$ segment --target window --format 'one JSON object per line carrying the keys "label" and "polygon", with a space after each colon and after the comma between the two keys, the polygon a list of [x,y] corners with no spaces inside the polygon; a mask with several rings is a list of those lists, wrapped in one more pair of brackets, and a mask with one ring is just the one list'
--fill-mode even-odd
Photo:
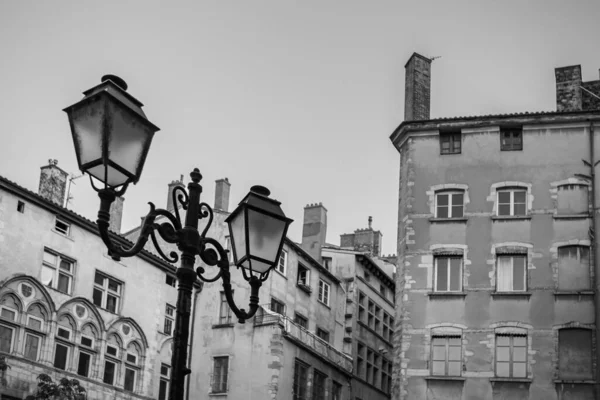
{"label": "window", "polygon": [[93,338],[87,337],[82,335],[81,338],[81,345],[82,345],[89,348],[93,348]]}
{"label": "window", "polygon": [[297,281],[298,285],[310,286],[310,273],[309,269],[305,267],[301,264],[298,264],[298,279]]}
{"label": "window", "polygon": [[519,378],[526,378],[527,374],[527,335],[499,334],[496,337],[496,376],[500,377]]}
{"label": "window", "polygon": [[461,132],[448,132],[444,133],[440,132],[440,154],[461,154]]}
{"label": "window", "polygon": [[377,305],[375,305],[374,323],[373,330],[378,333],[380,334],[381,332],[381,326],[382,308]]}
{"label": "window", "polygon": [[175,315],[175,307],[172,306],[168,304],[166,304],[165,313],[165,317],[163,329],[163,333],[167,334],[168,335],[172,335]]}
{"label": "window", "polygon": [[70,340],[71,335],[71,331],[62,327],[59,326],[57,329],[57,336],[67,340]]}
{"label": "window", "polygon": [[358,376],[364,379],[364,375],[365,355],[366,347],[361,343],[357,343],[357,363],[356,370],[357,376]]}
{"label": "window", "polygon": [[322,303],[328,306],[329,306],[330,294],[330,284],[320,279],[319,284],[318,300]]}
{"label": "window", "polygon": [[25,203],[21,201],[18,201],[17,207],[17,211],[21,213],[24,213],[25,207]]}
{"label": "window", "polygon": [[497,283],[497,291],[501,292],[526,291],[526,255],[502,255],[498,256]]}
{"label": "window", "polygon": [[285,304],[282,302],[281,302],[274,298],[271,298],[271,311],[275,312],[282,315],[285,315]]}
{"label": "window", "polygon": [[222,356],[220,357],[214,357],[212,386],[211,393],[227,393],[228,373],[228,356]]}
{"label": "window", "polygon": [[294,322],[300,326],[305,329],[308,329],[308,319],[300,314],[299,313],[295,313],[294,320]]}
{"label": "window", "polygon": [[464,192],[460,191],[445,191],[443,192],[436,193],[435,199],[436,207],[436,218],[462,218],[464,214],[463,215],[464,201]]}
{"label": "window", "polygon": [[94,305],[113,313],[117,313],[119,309],[119,303],[121,294],[122,284],[113,278],[100,272],[96,271],[94,283],[93,298]]}
{"label": "window", "polygon": [[366,282],[370,282],[370,274],[368,272],[364,271],[364,278]]}
{"label": "window", "polygon": [[293,400],[307,400],[308,396],[308,366],[296,359],[295,364],[294,372],[293,389]]}
{"label": "window", "polygon": [[159,393],[158,400],[167,400],[168,394],[168,390],[170,378],[170,370],[171,370],[170,366],[164,363],[161,363],[160,376],[159,389]]}
{"label": "window", "polygon": [[232,312],[226,298],[225,292],[220,292],[220,303],[219,320],[219,324],[231,324],[232,322]]}
{"label": "window", "polygon": [[279,259],[278,263],[276,266],[276,271],[284,275],[286,274],[287,260],[287,251],[283,250],[282,249]]}
{"label": "window", "polygon": [[330,335],[329,332],[321,328],[317,327],[316,332],[317,337],[323,340],[328,343],[329,343],[329,339]]}
{"label": "window", "polygon": [[12,347],[14,330],[11,328],[0,324],[0,352],[9,353],[12,351]]}
{"label": "window", "polygon": [[431,353],[432,361],[432,375],[453,376],[461,376],[462,356],[462,342],[460,336],[434,336],[432,339],[432,349]]}
{"label": "window", "polygon": [[44,250],[41,279],[43,284],[64,293],[71,294],[71,290],[74,270],[74,265],[73,261],[68,260],[57,254]]}
{"label": "window", "polygon": [[129,368],[126,367],[125,369],[124,386],[124,390],[132,392],[135,390],[135,386],[136,370]]}
{"label": "window", "polygon": [[118,355],[118,351],[117,347],[113,346],[107,344],[106,349],[106,354],[111,355],[109,356],[117,357]]}
{"label": "window", "polygon": [[112,385],[114,384],[114,380],[116,369],[116,363],[115,363],[111,361],[105,360],[105,365],[103,378],[103,382],[107,384]]}
{"label": "window", "polygon": [[526,210],[527,206],[526,202],[527,198],[527,191],[523,189],[514,188],[516,189],[502,189],[497,191],[497,216],[522,216],[526,215]]}
{"label": "window", "polygon": [[392,336],[391,321],[391,317],[388,313],[384,312],[383,313],[383,322],[382,335],[385,340],[390,341],[391,341]]}
{"label": "window", "polygon": [[332,381],[332,391],[331,400],[342,400],[342,385],[339,383],[335,381]]}
{"label": "window", "polygon": [[362,322],[365,322],[366,313],[365,310],[365,306],[366,298],[365,294],[359,291],[358,298],[358,320]]}
{"label": "window", "polygon": [[133,364],[137,364],[137,354],[127,353],[126,358],[126,362]]}
{"label": "window", "polygon": [[374,384],[375,377],[374,370],[375,369],[374,356],[375,354],[373,350],[369,348],[367,348],[366,353],[367,354],[366,361],[366,375],[365,380],[370,384]]}
{"label": "window", "polygon": [[435,258],[434,291],[439,292],[458,292],[462,291],[462,257],[437,256]]}
{"label": "window", "polygon": [[66,236],[69,236],[70,230],[70,224],[62,220],[57,217],[55,221],[55,225],[54,228],[57,232],[62,234]]}
{"label": "window", "polygon": [[27,317],[27,326],[30,328],[40,331],[42,331],[43,325],[43,320],[39,318],[29,315]]}
{"label": "window", "polygon": [[228,235],[226,236],[225,237],[225,248],[227,251],[227,257],[230,264],[233,263],[233,251],[231,245],[231,239],[229,235]]}
{"label": "window", "polygon": [[588,205],[588,185],[572,184],[558,186],[557,191],[557,214],[562,215],[582,214],[586,214],[589,212]]}
{"label": "window", "polygon": [[0,317],[7,320],[14,321],[16,317],[17,313],[17,311],[3,306],[4,307],[0,307]]}
{"label": "window", "polygon": [[33,361],[37,361],[39,354],[41,338],[38,336],[27,333],[25,334],[25,339],[24,356],[25,358]]}
{"label": "window", "polygon": [[386,298],[386,290],[384,285],[382,284],[380,284],[380,293],[383,298]]}
{"label": "window", "polygon": [[381,386],[381,390],[389,394],[391,389],[391,373],[392,363],[386,359],[384,357],[382,360],[382,371]]}
{"label": "window", "polygon": [[172,287],[176,287],[176,279],[175,277],[168,274],[166,274],[166,284]]}
{"label": "window", "polygon": [[325,384],[327,376],[315,369],[313,372],[313,389],[312,400],[325,400]]}
{"label": "window", "polygon": [[91,355],[85,352],[80,351],[79,354],[78,367],[77,374],[83,376],[87,377],[89,376],[91,360]]}
{"label": "window", "polygon": [[54,366],[55,367],[59,369],[65,370],[66,368],[68,355],[69,351],[69,347],[59,343],[56,343],[55,349]]}
{"label": "window", "polygon": [[377,387],[381,386],[380,385],[380,361],[381,357],[378,353],[374,352],[373,353],[373,378],[371,384]]}
{"label": "window", "polygon": [[588,329],[575,328],[559,329],[559,375],[560,379],[571,380],[589,380],[593,379],[592,372],[592,331]]}
{"label": "window", "polygon": [[522,150],[522,128],[501,128],[501,150],[504,151]]}
{"label": "window", "polygon": [[329,271],[331,270],[332,264],[332,258],[330,257],[322,257],[322,264],[325,269]]}
{"label": "window", "polygon": [[558,248],[558,286],[559,290],[589,290],[591,285],[590,272],[590,268],[589,247],[585,246],[564,246]]}

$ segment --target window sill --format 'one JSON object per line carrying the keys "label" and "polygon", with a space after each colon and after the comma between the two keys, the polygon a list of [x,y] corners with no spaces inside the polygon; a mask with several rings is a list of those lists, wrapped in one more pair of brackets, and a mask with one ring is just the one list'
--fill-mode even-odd
{"label": "window sill", "polygon": [[574,219],[586,219],[591,218],[590,214],[586,213],[584,214],[561,214],[563,215],[557,214],[553,215],[554,220],[555,219],[567,219],[565,220]]}
{"label": "window sill", "polygon": [[525,297],[529,298],[532,294],[533,293],[528,291],[524,291],[518,292],[519,291],[516,291],[512,292],[491,292],[491,296],[494,297]]}
{"label": "window sill", "polygon": [[461,153],[461,151],[456,151],[452,152],[440,152],[440,155],[444,156],[447,155],[460,155]]}
{"label": "window sill", "polygon": [[592,380],[554,380],[554,383],[557,384],[596,384],[596,381]]}
{"label": "window sill", "polygon": [[229,394],[226,392],[208,392],[209,396],[226,396]]}
{"label": "window sill", "polygon": [[466,378],[461,376],[437,376],[431,375],[433,376],[427,376],[426,375],[425,380],[438,381],[452,381],[463,382],[467,379]]}
{"label": "window sill", "polygon": [[212,329],[226,328],[233,327],[234,327],[234,323],[224,323],[220,324],[216,324],[212,325]]}
{"label": "window sill", "polygon": [[312,292],[312,288],[309,286],[301,283],[297,283],[297,287],[304,291],[305,292],[310,295]]}
{"label": "window sill", "polygon": [[462,298],[466,297],[467,293],[465,292],[429,292],[426,294],[430,297],[462,297]]}
{"label": "window sill", "polygon": [[492,221],[508,221],[519,220],[517,221],[524,220],[531,220],[532,216],[530,215],[520,215],[518,216],[493,216],[491,217]]}
{"label": "window sill", "polygon": [[434,223],[466,223],[469,219],[465,217],[460,217],[462,218],[429,218],[429,222]]}
{"label": "window sill", "polygon": [[595,294],[593,290],[583,290],[581,291],[556,291],[555,290],[554,295],[559,297],[566,296],[592,296]]}
{"label": "window sill", "polygon": [[74,240],[70,235],[60,232],[53,228],[52,227],[51,231],[69,240],[74,242]]}
{"label": "window sill", "polygon": [[531,383],[533,379],[527,378],[518,378],[500,377],[496,377],[494,378],[490,378],[489,381],[492,382],[500,382],[505,383],[503,382],[510,383]]}

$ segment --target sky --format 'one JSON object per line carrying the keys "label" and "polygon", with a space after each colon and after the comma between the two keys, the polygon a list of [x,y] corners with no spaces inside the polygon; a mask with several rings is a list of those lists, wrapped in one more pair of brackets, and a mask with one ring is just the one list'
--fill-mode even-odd
{"label": "sky", "polygon": [[[328,211],[327,242],[339,245],[339,235],[367,227],[368,216],[373,216],[373,228],[383,232],[383,254],[396,254],[399,175],[399,157],[388,137],[404,118],[404,65],[413,52],[436,58],[432,64],[431,117],[555,110],[554,67],[581,65],[584,81],[599,79],[600,0],[448,1],[362,1],[352,0],[288,1],[284,0],[210,1],[61,1],[0,0],[0,175],[37,192],[40,167],[57,158],[59,167],[79,177],[67,116],[62,109],[81,100],[83,91],[97,85],[104,74],[116,74],[128,82],[128,92],[142,102],[148,119],[162,129],[155,135],[140,182],[125,193],[123,231],[135,227],[148,210],[147,201],[166,207],[167,184],[183,175],[187,184],[191,170],[197,166],[203,175],[203,200],[213,204],[215,180],[227,177],[231,183],[230,209],[234,208],[253,184],[266,186],[293,220],[288,237],[301,242],[303,207],[321,201]],[[95,221],[99,202],[86,177],[74,180],[69,208]]]}

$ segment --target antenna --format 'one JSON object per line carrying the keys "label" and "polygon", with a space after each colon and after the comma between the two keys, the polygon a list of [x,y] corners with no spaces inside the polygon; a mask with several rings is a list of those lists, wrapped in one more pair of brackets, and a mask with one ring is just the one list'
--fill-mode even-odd
{"label": "antenna", "polygon": [[77,176],[70,174],[69,183],[67,191],[66,198],[64,206],[66,208],[68,208],[69,203],[73,198],[74,197],[70,195],[71,185],[74,184],[74,181],[84,176],[85,174],[82,173],[81,175]]}
{"label": "antenna", "polygon": [[433,61],[437,59],[442,58],[442,56],[435,56],[431,57],[427,57],[431,60],[429,61]]}

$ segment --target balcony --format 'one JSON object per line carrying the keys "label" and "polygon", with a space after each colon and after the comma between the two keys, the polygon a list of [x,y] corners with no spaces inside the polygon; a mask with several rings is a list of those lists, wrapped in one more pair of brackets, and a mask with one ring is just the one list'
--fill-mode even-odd
{"label": "balcony", "polygon": [[328,343],[311,332],[302,327],[289,318],[278,313],[270,310],[270,305],[262,305],[254,318],[254,326],[258,326],[277,323],[282,327],[283,335],[329,362],[336,365],[351,374],[353,367],[353,362],[351,357],[336,349]]}

